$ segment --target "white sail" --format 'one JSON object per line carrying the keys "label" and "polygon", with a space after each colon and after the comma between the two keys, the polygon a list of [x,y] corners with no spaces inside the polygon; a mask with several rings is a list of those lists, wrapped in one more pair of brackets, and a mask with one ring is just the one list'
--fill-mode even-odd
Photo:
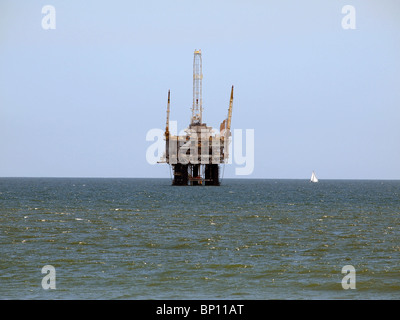
{"label": "white sail", "polygon": [[314,182],[314,183],[318,182],[318,180],[316,176],[314,171],[313,170],[311,177],[310,182]]}

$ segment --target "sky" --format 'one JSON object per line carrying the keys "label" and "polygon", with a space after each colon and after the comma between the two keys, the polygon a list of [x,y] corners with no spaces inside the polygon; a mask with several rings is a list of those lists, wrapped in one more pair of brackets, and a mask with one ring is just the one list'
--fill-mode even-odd
{"label": "sky", "polygon": [[[149,177],[170,178],[170,170],[167,164],[150,164],[146,159],[146,151],[153,142],[145,139],[150,129],[165,129],[167,94],[171,89],[171,121],[177,121],[179,130],[186,128],[191,117],[193,57],[194,49],[202,49],[203,75],[203,121],[216,129],[227,115],[231,85],[235,87],[231,129],[254,130],[254,169],[249,175],[238,176],[235,169],[242,166],[234,160],[224,168],[224,178],[309,179],[314,169],[319,179],[400,179],[400,3],[396,0],[287,0],[277,1],[245,0],[195,1],[184,0],[156,1],[1,0],[0,5],[0,177]],[[46,4],[55,7],[55,29],[44,29],[41,22],[48,15],[41,10]],[[348,21],[348,12],[341,13],[346,4],[355,8],[355,19]],[[344,29],[342,22],[355,22],[355,29]]]}

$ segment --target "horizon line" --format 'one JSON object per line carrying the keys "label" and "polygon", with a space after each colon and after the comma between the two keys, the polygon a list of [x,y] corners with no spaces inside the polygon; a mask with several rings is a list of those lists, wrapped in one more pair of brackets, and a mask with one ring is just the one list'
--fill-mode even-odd
{"label": "horizon line", "polygon": [[[17,178],[26,179],[30,178],[33,179],[160,179],[171,180],[171,178],[165,177],[122,177],[114,176],[116,177],[106,176],[103,177],[99,176],[0,176],[0,179],[19,179]],[[400,178],[332,178],[320,179],[319,177],[318,181],[335,180],[351,180],[372,181],[370,180],[380,181],[384,180],[389,181],[396,181],[400,180]],[[256,178],[250,178],[226,177],[221,180],[305,180],[309,181],[311,179],[307,178]]]}

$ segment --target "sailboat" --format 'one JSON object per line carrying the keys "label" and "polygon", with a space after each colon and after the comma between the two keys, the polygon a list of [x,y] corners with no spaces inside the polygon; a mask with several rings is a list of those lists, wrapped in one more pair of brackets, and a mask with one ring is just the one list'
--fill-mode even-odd
{"label": "sailboat", "polygon": [[318,181],[317,177],[316,176],[314,171],[313,170],[311,177],[310,182],[317,183]]}

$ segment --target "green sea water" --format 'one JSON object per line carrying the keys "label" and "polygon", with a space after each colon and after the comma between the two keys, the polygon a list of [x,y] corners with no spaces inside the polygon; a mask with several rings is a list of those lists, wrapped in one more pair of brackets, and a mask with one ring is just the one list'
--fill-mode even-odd
{"label": "green sea water", "polygon": [[[173,187],[169,179],[31,178],[0,178],[0,299],[266,299],[400,299],[400,181],[327,180],[314,184],[306,180],[259,180],[225,179],[221,186]],[[356,288],[345,290],[342,286],[342,268],[347,265],[354,266]],[[44,265],[54,266],[56,289],[43,289],[42,281],[46,274],[41,272]]]}

